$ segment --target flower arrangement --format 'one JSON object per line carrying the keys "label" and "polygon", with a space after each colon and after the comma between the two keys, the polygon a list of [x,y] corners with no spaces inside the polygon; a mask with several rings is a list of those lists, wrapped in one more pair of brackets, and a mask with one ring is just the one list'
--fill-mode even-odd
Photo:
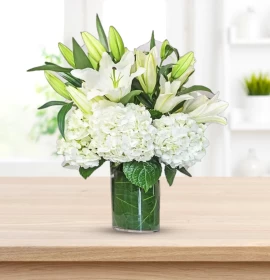
{"label": "flower arrangement", "polygon": [[[59,130],[62,136],[57,145],[57,153],[64,156],[63,166],[79,169],[82,178],[87,178],[106,161],[110,161],[117,172],[114,176],[120,172],[119,181],[130,186],[130,192],[133,196],[135,191],[143,192],[144,197],[149,194],[147,207],[153,202],[145,218],[143,212],[135,216],[140,220],[139,224],[127,226],[127,220],[130,221],[131,211],[118,213],[125,205],[139,202],[137,196],[143,194],[137,193],[134,199],[120,206],[116,205],[124,196],[113,206],[117,218],[115,223],[123,228],[146,230],[153,230],[153,227],[145,228],[155,220],[157,216],[153,214],[159,199],[154,197],[157,191],[150,196],[158,182],[162,172],[162,164],[165,164],[165,173],[168,183],[172,186],[177,170],[190,177],[188,169],[204,157],[208,143],[204,133],[209,123],[226,124],[226,119],[218,115],[227,108],[228,104],[218,99],[218,95],[214,95],[210,89],[201,85],[187,86],[188,79],[194,72],[195,57],[192,51],[180,57],[177,49],[172,46],[167,39],[161,43],[155,42],[154,31],[147,49],[138,48],[132,51],[127,48],[117,30],[111,26],[107,37],[98,16],[96,20],[99,40],[92,35],[86,32],[81,33],[87,52],[73,39],[73,51],[59,42],[59,47],[63,56],[71,67],[67,68],[45,61],[45,65],[33,68],[27,71],[35,71],[44,70],[48,82],[56,92],[63,97],[63,101],[51,101],[38,108],[43,109],[53,106],[62,106],[57,116]],[[116,195],[122,195],[123,189],[119,187],[119,193],[115,190]]]}

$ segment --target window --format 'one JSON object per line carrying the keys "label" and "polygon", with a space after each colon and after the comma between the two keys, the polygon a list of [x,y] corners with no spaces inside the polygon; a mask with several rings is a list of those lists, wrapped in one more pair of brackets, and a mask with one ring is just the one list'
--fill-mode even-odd
{"label": "window", "polygon": [[28,0],[14,0],[1,2],[1,14],[0,18],[1,34],[1,88],[0,93],[1,97],[0,108],[0,160],[32,159],[36,158],[49,157],[53,150],[50,145],[55,145],[55,139],[42,139],[41,144],[30,140],[30,134],[31,128],[36,121],[36,108],[44,103],[44,97],[36,94],[35,89],[37,85],[41,86],[46,84],[44,76],[42,72],[27,73],[27,69],[45,63],[42,54],[43,49],[48,53],[58,53],[57,42],[62,41],[64,33],[64,0],[48,0],[44,1]]}
{"label": "window", "polygon": [[138,47],[138,43],[142,45],[150,40],[152,30],[155,30],[155,39],[162,41],[166,38],[166,0],[134,0],[130,1],[122,0],[105,0],[103,6],[103,20],[104,28],[108,29],[110,25],[113,25],[119,32],[124,40],[125,45],[130,49]]}

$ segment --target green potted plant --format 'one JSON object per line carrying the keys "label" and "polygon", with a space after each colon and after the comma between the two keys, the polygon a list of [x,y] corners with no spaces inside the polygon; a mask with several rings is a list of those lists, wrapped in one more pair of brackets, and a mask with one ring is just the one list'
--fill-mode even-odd
{"label": "green potted plant", "polygon": [[246,105],[247,112],[246,117],[248,121],[257,122],[269,122],[270,118],[270,78],[268,74],[259,73],[258,75],[253,73],[249,78],[245,78],[245,88],[248,96],[247,100]]}

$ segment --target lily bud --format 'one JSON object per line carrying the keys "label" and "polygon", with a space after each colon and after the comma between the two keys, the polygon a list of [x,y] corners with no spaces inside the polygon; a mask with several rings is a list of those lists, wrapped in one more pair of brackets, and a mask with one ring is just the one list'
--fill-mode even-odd
{"label": "lily bud", "polygon": [[71,86],[69,86],[66,88],[69,93],[71,98],[81,111],[86,114],[91,114],[92,110],[92,108],[91,104],[88,100],[85,94],[79,90]]}
{"label": "lily bud", "polygon": [[164,61],[167,57],[171,55],[174,50],[169,44],[169,41],[167,40],[165,40],[162,44],[161,46],[160,55],[161,60]]}
{"label": "lily bud", "polygon": [[165,52],[166,46],[170,43],[168,42],[170,41],[166,40],[162,43],[161,47],[160,54],[161,59],[164,60],[165,58]]}
{"label": "lily bud", "polygon": [[117,62],[119,62],[124,54],[125,53],[125,49],[123,41],[120,35],[116,29],[112,26],[110,26],[109,33],[109,43],[111,51],[112,54],[116,61]]}
{"label": "lily bud", "polygon": [[174,80],[180,78],[181,76],[185,76],[185,80],[188,78],[187,73],[191,74],[194,70],[193,66],[195,62],[194,55],[194,53],[193,52],[189,52],[180,58],[177,63],[173,66],[172,71],[171,78]]}
{"label": "lily bud", "polygon": [[95,69],[97,69],[99,61],[101,60],[102,56],[103,53],[107,51],[105,49],[103,46],[94,36],[87,32],[82,32],[82,37],[88,50],[88,56],[91,63]]}
{"label": "lily bud", "polygon": [[61,53],[65,59],[68,63],[70,65],[74,68],[75,68],[75,65],[73,53],[68,47],[61,43],[59,43],[58,46]]}
{"label": "lily bud", "polygon": [[145,68],[145,72],[140,76],[137,77],[145,93],[150,94],[150,96],[153,92],[155,88],[157,80],[157,72],[156,74],[157,68],[157,51],[156,47],[153,47],[149,53],[148,55],[144,54],[143,52],[139,51],[136,52],[136,68],[139,69],[139,67]]}
{"label": "lily bud", "polygon": [[72,100],[71,99],[69,93],[66,89],[66,85],[58,78],[50,72],[48,71],[44,71],[45,76],[48,82],[55,91],[66,99]]}

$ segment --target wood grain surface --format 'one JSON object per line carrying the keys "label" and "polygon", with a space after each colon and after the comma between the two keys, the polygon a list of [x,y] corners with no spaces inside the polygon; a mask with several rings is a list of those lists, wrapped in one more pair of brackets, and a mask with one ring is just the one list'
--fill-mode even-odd
{"label": "wood grain surface", "polygon": [[269,280],[270,272],[270,267],[268,263],[192,263],[175,262],[171,263],[167,262],[161,263],[152,262],[148,263],[143,262],[131,263],[108,263],[104,262],[92,263],[21,263],[0,263],[1,280],[145,280],[143,279],[152,280],[222,280]]}
{"label": "wood grain surface", "polygon": [[[98,178],[92,178],[86,181],[79,178],[0,178],[0,261],[5,262],[90,262],[167,262],[205,262],[257,262],[260,267],[259,262],[270,262],[270,178],[264,178],[177,178],[173,187],[168,187],[163,179],[161,185],[161,232],[152,234],[130,234],[115,232],[111,228],[110,179]],[[172,269],[179,269],[177,265],[170,264]],[[92,279],[74,277],[69,279]],[[9,267],[8,263],[2,263],[3,266]],[[250,279],[247,271],[245,279]],[[45,278],[49,279],[63,279],[61,278]],[[182,279],[196,279],[191,277]],[[133,266],[128,266],[131,271]]]}

